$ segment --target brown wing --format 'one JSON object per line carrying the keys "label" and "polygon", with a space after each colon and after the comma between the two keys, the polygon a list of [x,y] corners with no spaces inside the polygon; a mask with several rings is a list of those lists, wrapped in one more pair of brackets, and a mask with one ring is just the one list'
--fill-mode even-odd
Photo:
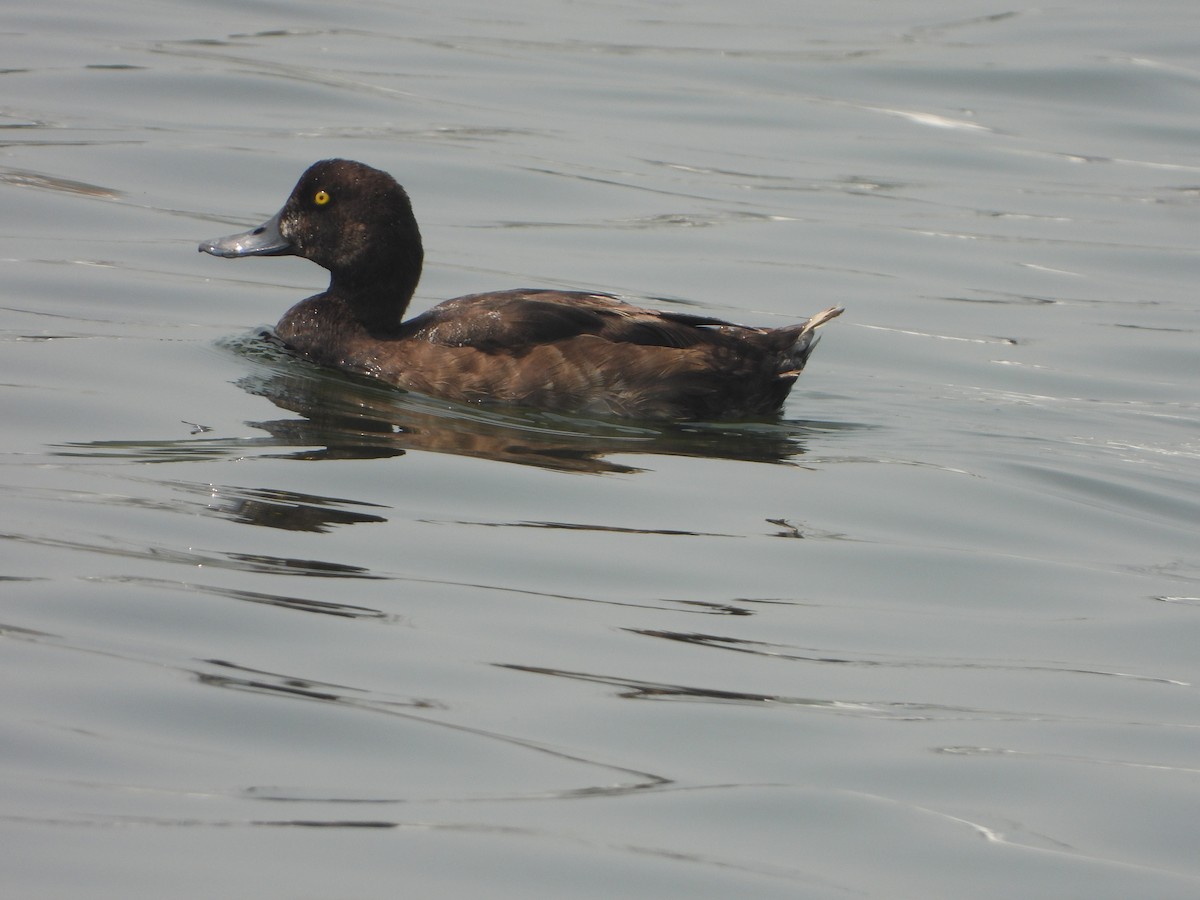
{"label": "brown wing", "polygon": [[521,290],[464,296],[444,303],[405,324],[404,336],[446,346],[471,347],[486,352],[503,352],[520,355],[535,346],[562,341],[590,334],[611,342],[660,347],[685,348],[712,341],[721,329],[740,328],[717,318],[670,312],[645,310],[607,295],[575,292]]}

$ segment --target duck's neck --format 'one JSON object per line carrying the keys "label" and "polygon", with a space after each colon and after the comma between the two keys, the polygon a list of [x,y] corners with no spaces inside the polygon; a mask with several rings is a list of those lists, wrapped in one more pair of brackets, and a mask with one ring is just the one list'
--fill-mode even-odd
{"label": "duck's neck", "polygon": [[328,293],[345,300],[357,319],[370,334],[385,336],[398,331],[420,278],[423,258],[422,250],[418,246],[415,250],[401,251],[390,259],[387,266],[369,268],[365,271],[350,271],[332,272]]}

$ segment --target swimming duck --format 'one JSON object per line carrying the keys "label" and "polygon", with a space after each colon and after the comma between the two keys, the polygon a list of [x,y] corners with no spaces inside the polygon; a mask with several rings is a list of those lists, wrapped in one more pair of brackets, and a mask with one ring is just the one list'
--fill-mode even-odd
{"label": "swimming duck", "polygon": [[250,231],[200,243],[199,250],[220,257],[297,255],[311,260],[331,272],[328,289],[293,306],[276,325],[276,334],[288,347],[317,363],[380,379],[401,388],[460,402],[492,402],[573,412],[653,419],[714,420],[769,415],[779,410],[817,342],[816,329],[843,312],[833,306],[798,324],[770,329],[738,325],[707,316],[639,308],[607,294],[526,289],[474,294],[449,300],[411,319],[403,319],[423,269],[423,245],[407,192],[388,174],[356,161],[331,159],[315,163],[304,173],[279,213]]}

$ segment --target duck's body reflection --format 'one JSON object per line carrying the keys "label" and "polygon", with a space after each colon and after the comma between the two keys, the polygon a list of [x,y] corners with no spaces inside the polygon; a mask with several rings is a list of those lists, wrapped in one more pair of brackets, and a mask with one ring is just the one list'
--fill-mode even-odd
{"label": "duck's body reflection", "polygon": [[804,454],[807,436],[852,427],[834,423],[773,421],[717,425],[626,422],[447,402],[412,393],[401,393],[370,381],[325,370],[293,357],[266,333],[232,342],[231,348],[255,359],[257,370],[239,381],[241,387],[300,417],[249,423],[268,432],[279,446],[297,448],[290,455],[306,459],[366,458],[396,456],[410,450],[447,453],[576,472],[636,472],[638,467],[606,457],[657,454],[719,458],[763,462],[786,462]]}

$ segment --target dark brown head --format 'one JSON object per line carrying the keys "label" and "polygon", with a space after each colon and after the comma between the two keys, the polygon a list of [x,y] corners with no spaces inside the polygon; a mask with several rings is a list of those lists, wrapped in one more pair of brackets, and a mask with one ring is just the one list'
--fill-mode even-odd
{"label": "dark brown head", "polygon": [[419,230],[406,192],[389,174],[353,160],[331,159],[315,163],[301,177],[280,212],[259,227],[243,233],[201,243],[199,249],[213,255],[233,258],[256,255],[297,255],[312,260],[332,273],[328,294],[335,295],[362,311],[367,320],[399,323],[420,278],[423,251]]}

